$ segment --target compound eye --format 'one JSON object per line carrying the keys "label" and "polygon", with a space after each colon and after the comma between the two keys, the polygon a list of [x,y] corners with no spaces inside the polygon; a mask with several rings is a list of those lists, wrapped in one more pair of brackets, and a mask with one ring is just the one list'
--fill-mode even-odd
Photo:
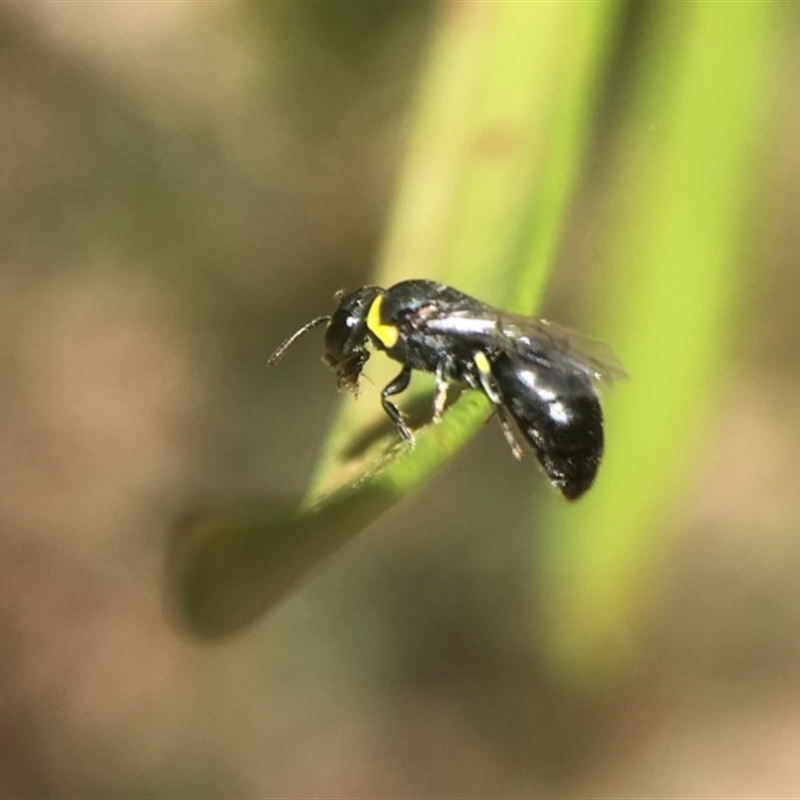
{"label": "compound eye", "polygon": [[328,355],[328,359],[331,364],[336,364],[351,354],[353,350],[353,345],[351,341],[356,326],[357,320],[344,309],[339,309],[334,314],[325,332],[325,347]]}

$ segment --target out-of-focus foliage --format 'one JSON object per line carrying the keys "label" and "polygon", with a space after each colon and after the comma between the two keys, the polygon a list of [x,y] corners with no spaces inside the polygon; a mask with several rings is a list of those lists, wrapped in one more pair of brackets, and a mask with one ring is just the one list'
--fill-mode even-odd
{"label": "out-of-focus foliage", "polygon": [[[0,364],[0,677],[0,796],[787,796],[798,786],[800,619],[797,475],[800,326],[797,321],[800,184],[797,11],[779,3],[368,3],[328,1],[295,3],[8,3],[0,6]],[[288,331],[329,308],[334,290],[365,284],[378,262],[406,269],[403,246],[419,246],[423,226],[455,247],[432,268],[494,302],[532,304],[549,276],[540,312],[614,344],[633,376],[608,395],[608,456],[595,491],[579,507],[556,507],[531,459],[516,464],[493,422],[448,467],[352,541],[246,634],[212,648],[187,642],[167,623],[161,597],[164,553],[173,522],[187,510],[227,499],[240,513],[305,491],[337,402],[334,381],[318,361],[320,342],[309,336],[275,372],[265,370],[266,356]],[[481,8],[534,7],[536,30],[513,24],[484,52],[500,64],[508,42],[531,43],[542,63],[596,41],[598,66],[589,95],[560,96],[554,87],[575,78],[567,55],[539,88],[576,106],[529,153],[543,168],[530,235],[509,244],[503,176],[478,168],[466,174],[454,200],[486,197],[450,229],[435,197],[407,230],[397,221],[405,199],[418,196],[405,181],[422,108],[436,114],[436,130],[457,117],[458,99],[425,83],[443,24],[481,25]],[[484,87],[478,69],[463,104],[490,119],[521,98],[512,59]],[[480,269],[486,260],[513,260],[539,247],[537,267],[523,289]],[[426,170],[460,162],[456,143],[418,169],[418,186],[427,186]],[[615,21],[596,39],[593,25],[606,13]],[[377,403],[367,393],[353,407],[368,413]],[[489,150],[509,144],[503,136],[480,140]],[[433,132],[457,143],[467,130]],[[470,244],[494,225],[498,238]]]}
{"label": "out-of-focus foliage", "polygon": [[709,414],[724,392],[720,379],[729,371],[733,335],[744,318],[755,240],[758,193],[774,99],[775,69],[765,53],[775,53],[779,32],[776,10],[770,3],[729,6],[723,16],[712,3],[662,4],[651,7],[636,55],[631,60],[631,86],[613,143],[611,182],[614,194],[600,265],[607,272],[597,312],[634,380],[607,399],[608,457],[595,491],[577,509],[551,503],[534,560],[546,651],[560,674],[570,673],[584,685],[602,682],[639,659],[641,645],[636,639],[637,622],[652,601],[652,578],[665,554],[664,540],[677,496],[687,488],[686,465],[696,457]]}

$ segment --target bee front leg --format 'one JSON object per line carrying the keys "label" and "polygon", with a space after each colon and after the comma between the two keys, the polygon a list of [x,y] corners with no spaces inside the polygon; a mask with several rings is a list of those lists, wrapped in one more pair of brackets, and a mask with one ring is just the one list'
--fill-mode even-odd
{"label": "bee front leg", "polygon": [[413,444],[414,440],[413,435],[406,425],[398,408],[388,398],[405,390],[410,382],[411,374],[411,367],[405,365],[400,373],[381,391],[381,402],[384,410],[394,424],[401,436],[408,442]]}

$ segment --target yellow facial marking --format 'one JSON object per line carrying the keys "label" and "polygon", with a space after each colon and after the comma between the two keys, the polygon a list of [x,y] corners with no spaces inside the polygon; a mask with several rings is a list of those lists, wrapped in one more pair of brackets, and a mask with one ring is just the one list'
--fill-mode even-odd
{"label": "yellow facial marking", "polygon": [[484,375],[490,374],[491,370],[489,362],[486,356],[483,352],[479,351],[473,355],[473,360],[479,372]]}
{"label": "yellow facial marking", "polygon": [[381,315],[381,311],[383,296],[379,294],[372,303],[367,314],[366,323],[368,330],[387,348],[391,348],[396,344],[399,334],[397,327],[393,325],[382,322]]}

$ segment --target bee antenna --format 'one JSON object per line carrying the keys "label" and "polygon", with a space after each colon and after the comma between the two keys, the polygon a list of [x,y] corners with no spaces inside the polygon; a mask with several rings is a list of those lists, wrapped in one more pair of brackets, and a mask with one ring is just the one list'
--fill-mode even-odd
{"label": "bee antenna", "polygon": [[276,365],[283,357],[288,349],[297,339],[308,331],[324,323],[331,321],[332,315],[325,315],[314,319],[302,327],[281,343],[268,359],[267,364],[271,367]]}

